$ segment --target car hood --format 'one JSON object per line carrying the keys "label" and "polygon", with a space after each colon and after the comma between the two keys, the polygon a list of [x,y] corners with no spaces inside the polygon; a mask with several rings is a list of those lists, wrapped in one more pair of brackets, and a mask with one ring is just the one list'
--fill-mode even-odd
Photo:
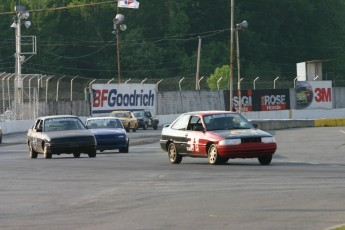
{"label": "car hood", "polygon": [[91,129],[91,131],[92,131],[94,135],[98,135],[103,134],[101,135],[108,134],[124,134],[127,132],[123,129],[120,128],[116,129]]}
{"label": "car hood", "polygon": [[[63,131],[59,131],[45,132],[44,134],[45,138],[49,141],[56,140],[62,141],[67,140],[74,140],[87,139],[91,140],[92,139],[94,140],[95,138],[93,133],[89,130],[65,130]],[[30,131],[29,130],[28,135],[30,135]]]}
{"label": "car hood", "polygon": [[264,131],[257,129],[234,129],[232,130],[215,130],[210,132],[212,132],[223,137],[224,138],[228,139],[231,138],[252,137],[271,137],[272,135]]}

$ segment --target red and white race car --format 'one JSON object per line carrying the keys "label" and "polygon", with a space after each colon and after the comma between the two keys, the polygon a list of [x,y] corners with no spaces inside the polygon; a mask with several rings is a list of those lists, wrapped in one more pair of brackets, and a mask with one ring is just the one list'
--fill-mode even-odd
{"label": "red and white race car", "polygon": [[176,164],[180,163],[183,157],[189,157],[208,158],[210,164],[225,164],[231,158],[257,158],[261,165],[267,165],[271,163],[272,157],[278,147],[273,136],[267,132],[257,129],[257,126],[250,123],[245,117],[238,113],[227,111],[200,111],[198,112],[189,112],[181,115],[169,125],[164,126],[161,134],[160,145],[163,150],[168,152],[168,156],[171,163]]}

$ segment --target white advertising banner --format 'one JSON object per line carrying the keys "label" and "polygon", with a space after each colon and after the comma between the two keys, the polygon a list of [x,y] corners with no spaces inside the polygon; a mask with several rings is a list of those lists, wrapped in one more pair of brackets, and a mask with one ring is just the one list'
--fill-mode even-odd
{"label": "white advertising banner", "polygon": [[332,81],[297,81],[296,86],[296,109],[333,109],[332,94]]}
{"label": "white advertising banner", "polygon": [[91,96],[92,106],[91,110],[93,116],[108,114],[115,110],[127,110],[131,111],[140,110],[148,110],[155,114],[156,96],[156,84],[92,84],[92,92],[90,92]]}

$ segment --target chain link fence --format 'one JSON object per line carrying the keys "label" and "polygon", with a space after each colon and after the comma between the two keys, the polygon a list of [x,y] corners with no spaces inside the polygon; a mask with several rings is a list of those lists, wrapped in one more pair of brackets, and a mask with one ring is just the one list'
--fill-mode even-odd
{"label": "chain link fence", "polygon": [[[28,74],[22,74],[21,78],[22,80],[22,87],[15,87],[17,79],[14,73],[0,73],[0,108],[1,120],[17,119],[21,120],[30,119],[34,119],[39,116],[65,114],[72,114],[80,116],[89,116],[91,111],[89,100],[89,87],[93,84],[105,84],[118,83],[118,79],[114,78],[106,78],[102,79],[94,78],[86,78],[78,76],[56,75]],[[195,77],[191,76],[188,77],[178,76],[177,77],[153,79],[155,78],[122,78],[121,83],[132,84],[130,83],[152,84],[156,84],[158,92],[161,93],[160,98],[169,97],[169,92],[174,92],[181,95],[181,91],[195,91],[196,85]],[[259,80],[255,81],[246,81],[245,77],[241,82],[241,89],[274,89],[290,89],[295,87],[295,76],[288,79],[284,78],[278,79],[275,83],[273,80],[267,81]],[[209,89],[204,76],[199,83],[200,90],[205,91],[218,91]],[[333,78],[332,83],[333,87],[345,87],[345,80]],[[341,98],[340,94],[335,94],[335,98],[338,102],[335,104],[335,108],[339,108]],[[232,89],[237,90],[236,78]],[[222,89],[228,89],[228,86],[222,86]],[[187,103],[182,101],[181,105]],[[162,113],[168,109],[163,109]],[[180,111],[177,107],[176,111]]]}

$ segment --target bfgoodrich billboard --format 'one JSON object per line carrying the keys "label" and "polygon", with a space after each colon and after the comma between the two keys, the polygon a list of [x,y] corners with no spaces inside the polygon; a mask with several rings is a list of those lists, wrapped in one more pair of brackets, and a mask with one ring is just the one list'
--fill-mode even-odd
{"label": "bfgoodrich billboard", "polygon": [[138,110],[149,110],[152,112],[154,112],[156,101],[156,84],[92,84],[92,114],[94,115],[107,114],[115,110],[127,110],[131,111]]}

